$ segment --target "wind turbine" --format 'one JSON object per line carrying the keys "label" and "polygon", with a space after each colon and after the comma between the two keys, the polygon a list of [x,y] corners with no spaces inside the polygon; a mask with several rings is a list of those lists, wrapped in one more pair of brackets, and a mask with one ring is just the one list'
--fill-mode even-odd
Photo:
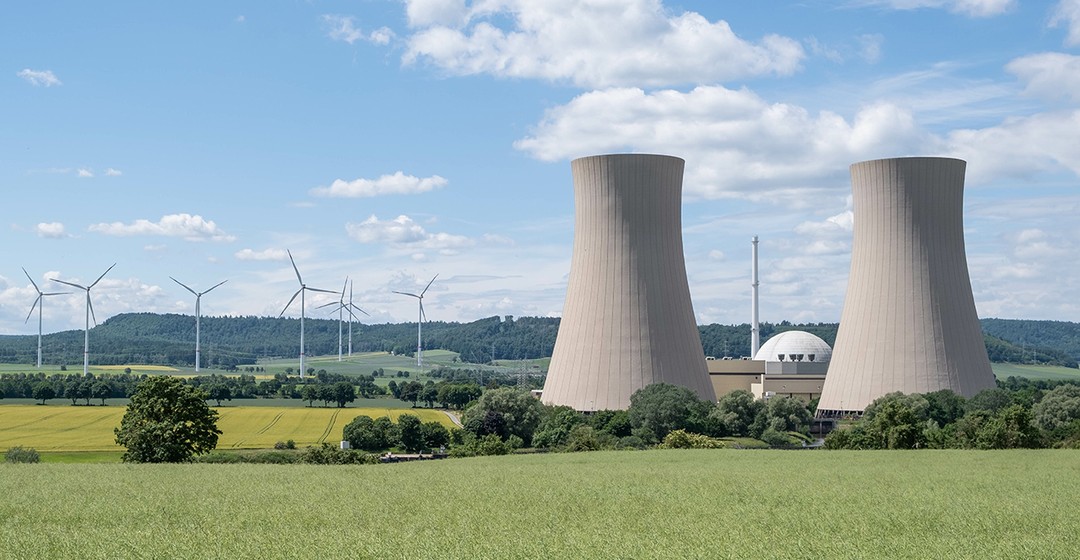
{"label": "wind turbine", "polygon": [[[369,316],[369,314],[353,303],[353,285],[350,280],[349,287],[349,299],[348,306]],[[352,319],[355,318],[355,314],[350,313],[348,349],[348,356],[352,357],[352,344],[353,340],[352,325]]]}
{"label": "wind turbine", "polygon": [[42,292],[38,286],[30,276],[27,271],[23,268],[24,273],[34,287],[38,294],[38,296],[32,306],[24,323],[28,321],[36,306],[39,312],[39,327],[37,353],[37,367],[41,369],[42,363],[42,324],[43,302],[44,297],[49,296],[68,294],[70,292],[58,292],[48,293]]}
{"label": "wind turbine", "polygon": [[287,252],[297,277],[300,287],[294,294],[279,315],[280,318],[296,298],[299,294],[301,301],[300,345],[300,378],[303,379],[305,375],[305,356],[304,333],[305,307],[305,301],[304,292],[308,291],[330,293],[338,293],[333,291],[308,287],[304,283],[293,258],[290,251]]}
{"label": "wind turbine", "polygon": [[[344,322],[343,312],[348,312],[350,317],[349,326],[349,354],[351,357],[352,327],[352,319],[356,317],[351,308],[354,308],[367,315],[367,313],[358,307],[352,304],[351,287],[347,277],[345,283],[341,292],[339,302],[331,302],[317,307],[320,308],[327,307],[333,305],[339,306],[335,309],[339,314],[339,346],[338,361],[342,362],[343,340],[343,320]],[[346,287],[350,287],[350,301],[346,303],[344,297]]]}
{"label": "wind turbine", "polygon": [[[105,275],[115,267],[117,263],[113,263],[97,280],[87,286],[84,286],[74,283],[56,279],[49,279],[53,281],[81,289],[85,290],[86,294],[86,319],[84,335],[84,368],[83,370],[84,376],[88,375],[89,337],[90,319],[93,314],[92,301],[91,303],[90,291],[95,285],[103,279]],[[96,327],[96,315],[94,321]]]}
{"label": "wind turbine", "polygon": [[201,296],[211,291],[217,287],[227,282],[227,279],[202,292],[196,292],[191,288],[170,276],[172,280],[183,287],[196,296],[195,310],[196,318],[196,347],[195,370],[196,374],[200,371],[201,357],[200,334],[201,304]]}
{"label": "wind turbine", "polygon": [[417,355],[417,366],[422,368],[422,322],[426,317],[422,303],[424,295],[438,276],[438,274],[436,274],[420,294],[397,291],[392,292],[417,298],[419,306],[418,319],[418,332]]}

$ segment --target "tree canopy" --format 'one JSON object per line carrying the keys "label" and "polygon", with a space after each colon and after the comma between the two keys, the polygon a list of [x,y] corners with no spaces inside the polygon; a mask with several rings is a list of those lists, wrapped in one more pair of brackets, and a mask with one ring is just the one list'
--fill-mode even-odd
{"label": "tree canopy", "polygon": [[207,453],[215,448],[220,434],[216,424],[218,413],[206,403],[208,396],[205,391],[184,384],[181,379],[167,376],[154,376],[142,381],[135,389],[119,428],[114,429],[117,443],[127,448],[122,458],[126,462],[183,462],[195,455]]}

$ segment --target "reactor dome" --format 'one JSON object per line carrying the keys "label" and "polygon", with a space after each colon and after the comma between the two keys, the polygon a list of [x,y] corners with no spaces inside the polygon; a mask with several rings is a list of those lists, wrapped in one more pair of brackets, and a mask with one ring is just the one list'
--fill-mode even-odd
{"label": "reactor dome", "polygon": [[828,344],[816,335],[803,331],[786,331],[777,334],[768,339],[760,348],[754,359],[769,362],[810,362],[821,363],[830,361],[832,350]]}

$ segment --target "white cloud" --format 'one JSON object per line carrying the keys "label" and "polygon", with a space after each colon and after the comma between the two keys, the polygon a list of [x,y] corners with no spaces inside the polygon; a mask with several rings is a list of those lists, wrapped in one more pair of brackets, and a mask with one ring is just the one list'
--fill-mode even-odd
{"label": "white cloud", "polygon": [[996,179],[1026,177],[1039,172],[1050,172],[1066,169],[1076,175],[1080,175],[1080,123],[1080,109],[1036,114],[1029,117],[1009,118],[998,125],[981,129],[963,129],[952,131],[948,136],[949,152],[968,161],[967,180],[972,183],[981,183]]}
{"label": "white cloud", "polygon": [[359,40],[366,40],[375,44],[382,45],[387,45],[394,36],[394,32],[385,26],[366,34],[355,25],[355,20],[352,16],[330,15],[323,15],[322,19],[329,29],[328,35],[331,39],[352,44]]}
{"label": "white cloud", "polygon": [[92,178],[94,175],[91,169],[85,168],[79,168],[76,173],[78,178]]}
{"label": "white cloud", "polygon": [[366,179],[362,178],[349,181],[337,179],[328,187],[319,187],[311,190],[311,194],[317,196],[359,198],[398,194],[417,194],[431,191],[446,185],[448,181],[443,177],[436,175],[425,178],[419,178],[399,171],[391,175],[383,175],[375,179]]}
{"label": "white cloud", "polygon": [[38,223],[35,227],[35,232],[39,237],[56,239],[68,237],[67,236],[64,225],[59,222],[53,222],[49,223]]}
{"label": "white cloud", "polygon": [[409,22],[416,30],[409,38],[403,63],[427,62],[454,75],[492,74],[496,76],[567,81],[583,87],[604,87],[626,85],[659,87],[668,85],[708,83],[765,75],[790,75],[796,71],[805,54],[797,40],[771,34],[754,43],[738,37],[724,20],[712,22],[694,11],[672,15],[660,0],[584,0],[572,3],[513,0],[474,3],[467,11],[462,3],[406,0]]}
{"label": "white cloud", "polygon": [[1013,74],[1026,83],[1026,92],[1039,97],[1050,99],[1069,99],[1080,102],[1080,57],[1062,53],[1048,52],[1029,55],[1015,59],[1006,65],[1006,70]]}
{"label": "white cloud", "polygon": [[876,63],[880,60],[882,47],[884,40],[884,36],[880,34],[864,34],[857,37],[860,47],[860,56],[867,62],[872,64]]}
{"label": "white cloud", "polygon": [[351,238],[362,243],[383,243],[415,249],[425,249],[445,251],[451,251],[473,245],[475,241],[467,237],[445,233],[430,233],[408,216],[401,215],[391,220],[382,221],[373,215],[359,224],[351,223],[346,224],[346,230]]}
{"label": "white cloud", "polygon": [[198,215],[182,213],[163,216],[157,223],[142,218],[130,224],[119,222],[92,224],[88,229],[91,231],[117,236],[142,235],[151,235],[173,237],[179,237],[191,241],[234,241],[235,237],[225,234],[213,221],[207,220]]}
{"label": "white cloud", "polygon": [[108,176],[120,176],[123,174],[120,170],[113,168],[110,167],[105,170],[105,175]]}
{"label": "white cloud", "polygon": [[898,10],[911,10],[925,8],[936,8],[945,9],[951,12],[971,17],[990,17],[1003,14],[1016,7],[1018,0],[865,0],[862,4],[882,6]]}
{"label": "white cloud", "polygon": [[40,86],[49,87],[62,85],[62,83],[52,71],[48,70],[39,71],[27,68],[18,72],[17,76],[22,78],[34,86]]}
{"label": "white cloud", "polygon": [[623,88],[589,92],[548,111],[529,136],[515,142],[515,147],[543,160],[552,161],[599,153],[623,151],[677,154],[687,160],[685,192],[692,197],[715,198],[737,196],[748,198],[772,197],[787,192],[789,204],[807,204],[811,187],[819,188],[823,177],[839,177],[851,162],[880,157],[932,152],[942,143],[918,128],[910,111],[887,102],[861,108],[850,121],[825,110],[815,115],[800,106],[767,102],[749,90],[732,90],[719,86],[702,86],[687,92],[668,90],[647,93],[639,89]]}
{"label": "white cloud", "polygon": [[264,261],[283,261],[288,259],[287,251],[283,249],[274,249],[270,248],[258,251],[246,248],[235,253],[234,256],[239,260]]}
{"label": "white cloud", "polygon": [[1061,0],[1056,7],[1050,22],[1051,27],[1062,25],[1067,26],[1067,36],[1064,44],[1070,46],[1076,46],[1080,45],[1080,0]]}

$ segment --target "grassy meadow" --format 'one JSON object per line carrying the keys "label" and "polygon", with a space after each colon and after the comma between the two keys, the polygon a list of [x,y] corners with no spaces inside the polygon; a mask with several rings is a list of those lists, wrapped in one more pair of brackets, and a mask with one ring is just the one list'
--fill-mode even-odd
{"label": "grassy meadow", "polygon": [[[406,413],[417,415],[424,421],[438,421],[450,428],[454,424],[443,412],[429,409],[381,408],[333,408],[290,406],[224,407],[216,408],[219,413],[218,428],[222,431],[217,449],[247,449],[270,448],[278,441],[294,440],[298,446],[340,441],[343,427],[359,415],[396,417]],[[61,452],[116,451],[124,449],[115,444],[113,428],[118,427],[126,406],[73,406],[56,403],[48,406],[28,405],[0,405],[0,451],[16,446],[32,447],[43,453]]]}
{"label": "grassy meadow", "polygon": [[507,456],[368,466],[262,465],[0,465],[0,558],[27,558],[582,558],[1075,558],[1080,545],[1080,451],[956,451],[882,452],[660,450],[656,451]]}

